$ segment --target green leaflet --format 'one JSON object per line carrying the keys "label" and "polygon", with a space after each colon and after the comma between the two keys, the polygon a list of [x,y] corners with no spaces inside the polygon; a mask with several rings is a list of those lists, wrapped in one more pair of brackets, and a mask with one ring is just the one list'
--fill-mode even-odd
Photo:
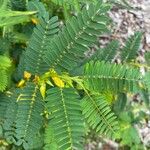
{"label": "green leaflet", "polygon": [[25,66],[25,70],[35,75],[38,75],[43,73],[49,69],[49,65],[46,64],[43,59],[43,54],[46,50],[47,43],[50,42],[50,41],[54,34],[56,34],[58,31],[58,25],[59,27],[58,18],[56,17],[52,17],[49,21],[49,16],[45,16],[44,18],[39,18],[40,24],[37,25],[36,28],[35,28],[26,51],[24,55],[25,55],[25,62],[26,62]]}
{"label": "green leaflet", "polygon": [[17,95],[17,93],[13,91],[13,95],[12,93],[9,97],[7,95],[6,98],[8,102],[9,102],[7,107],[6,107],[3,126],[4,130],[4,136],[8,142],[13,143],[11,142],[15,142],[15,137],[14,139],[15,133],[15,124],[14,124],[16,117],[17,113],[17,109],[18,107],[16,101],[17,97],[16,93]]}
{"label": "green leaflet", "polygon": [[70,71],[72,75],[83,75],[84,69],[85,64],[91,61],[92,60],[97,61],[97,60],[101,61],[112,62],[112,61],[115,57],[116,53],[117,55],[117,49],[118,51],[119,44],[117,40],[115,40],[111,41],[110,43],[108,43],[106,47],[98,49],[96,51],[92,56],[88,58],[86,57],[81,64],[79,64],[76,68],[72,68],[74,69]]}
{"label": "green leaflet", "polygon": [[38,18],[39,17],[43,17],[47,15],[48,13],[45,8],[44,4],[41,2],[38,1],[40,0],[32,0],[28,2],[27,6],[28,10],[37,11]]}
{"label": "green leaflet", "polygon": [[6,70],[11,66],[11,62],[9,58],[5,56],[0,55],[0,69],[2,70]]}
{"label": "green leaflet", "polygon": [[123,130],[121,134],[122,134],[122,140],[123,138],[122,144],[127,144],[131,146],[132,147],[133,146],[134,147],[135,146],[135,150],[138,149],[136,147],[139,143],[140,144],[141,141],[139,140],[141,140],[138,135],[139,134],[136,128],[135,127],[131,127],[127,128],[124,132]]}
{"label": "green leaflet", "polygon": [[37,13],[33,11],[32,13],[32,11],[30,12],[31,11],[27,12],[15,11],[12,11],[2,10],[0,14],[0,17],[13,17],[26,15],[25,16],[31,15]]}
{"label": "green leaflet", "polygon": [[42,114],[44,110],[44,105],[38,87],[32,83],[28,83],[28,84],[25,88],[21,89],[15,91],[15,95],[12,97],[11,98],[11,102],[7,109],[5,119],[6,117],[4,124],[5,137],[10,141],[17,145],[18,146],[23,145],[24,149],[28,149],[30,148],[32,149],[37,148],[37,144],[34,144],[40,142],[42,145],[40,137],[40,130],[43,124],[43,119]]}
{"label": "green leaflet", "polygon": [[[44,3],[39,2],[39,0],[35,0],[33,1],[29,1],[27,7],[29,11],[37,11],[37,17],[40,18],[46,18],[47,12],[43,4]],[[21,80],[21,78],[23,78],[24,71],[26,70],[26,63],[28,62],[25,62],[25,57],[27,57],[29,56],[26,56],[26,53],[28,52],[24,51],[23,50],[21,57],[20,55],[20,59],[19,64],[17,69],[17,73],[15,77]],[[38,35],[36,35],[36,38],[38,38]],[[46,19],[42,19],[43,21]],[[42,28],[44,29],[43,26]],[[26,48],[29,49],[31,48]],[[31,58],[27,58],[29,59]],[[29,69],[30,71],[30,68]],[[31,69],[32,71],[32,68]]]}
{"label": "green leaflet", "polygon": [[84,8],[82,12],[78,14],[77,19],[76,17],[72,17],[72,19],[66,23],[66,25],[58,35],[54,37],[54,39],[48,44],[44,59],[47,64],[52,68],[54,68],[60,71],[60,70],[64,71],[69,70],[69,71],[76,67],[81,61],[82,63],[84,56],[85,58],[84,54],[97,40],[97,36],[107,31],[109,19],[106,14],[107,12],[110,8],[110,6],[104,3],[100,2],[95,5],[91,4],[88,9]]}
{"label": "green leaflet", "polygon": [[130,62],[136,58],[138,50],[139,50],[142,36],[142,33],[140,32],[136,32],[134,35],[129,37],[125,44],[125,45],[121,51],[121,58],[122,62]]}
{"label": "green leaflet", "polygon": [[1,0],[0,3],[0,27],[3,27],[17,24],[25,22],[29,22],[30,20],[30,16],[36,13],[35,11],[13,11],[9,9],[8,10],[8,6],[9,0]]}
{"label": "green leaflet", "polygon": [[47,44],[53,37],[53,35],[57,33],[59,29],[58,28],[59,24],[58,21],[58,17],[53,17],[50,19],[49,20],[49,15],[44,6],[43,3],[42,3],[37,0],[35,1],[30,1],[28,4],[28,9],[31,10],[37,11],[38,18],[37,21],[37,26],[35,27],[32,35],[26,50],[22,55],[20,61],[17,72],[19,74],[19,78],[21,78],[23,76],[23,72],[25,71],[29,71],[31,73],[35,75],[40,75],[44,73],[49,69],[49,67],[43,60],[43,54],[46,49],[47,45]]}
{"label": "green leaflet", "polygon": [[95,53],[91,58],[92,61],[93,59],[96,60],[103,61],[107,61],[111,62],[114,58],[117,53],[117,51],[119,47],[119,42],[116,40],[114,40],[110,42],[105,48],[99,49],[95,52]]}
{"label": "green leaflet", "polygon": [[122,110],[123,112],[127,103],[127,94],[125,93],[118,93],[117,98],[117,99],[114,103],[113,110],[115,113],[115,114],[119,115]]}
{"label": "green leaflet", "polygon": [[108,137],[114,137],[115,133],[118,129],[118,122],[116,120],[116,116],[112,113],[110,108],[107,103],[107,101],[104,95],[91,95],[93,96],[86,95],[82,100],[82,105],[83,113],[89,124],[92,128],[96,129],[96,131],[102,135],[104,135]]}
{"label": "green leaflet", "polygon": [[44,150],[58,150],[57,139],[55,139],[55,136],[53,126],[52,128],[51,123],[50,121],[46,129],[45,133],[44,144],[45,142]]}
{"label": "green leaflet", "polygon": [[72,150],[75,148],[80,149],[82,150],[83,148],[82,144],[79,142],[82,141],[82,137],[84,132],[82,115],[80,103],[79,96],[75,90],[71,88],[61,89],[57,88],[53,88],[53,89],[48,90],[48,95],[46,99],[47,103],[47,108],[49,113],[51,113],[50,118],[51,118],[49,123],[52,127],[54,132],[54,137],[56,140],[58,147],[59,150],[65,150],[67,149]]}
{"label": "green leaflet", "polygon": [[96,61],[97,62],[92,61],[86,65],[83,77],[84,79],[84,83],[86,88],[93,91],[97,92],[110,91],[117,93],[118,92],[128,91],[133,92],[137,90],[138,84],[141,79],[141,75],[138,69],[137,69],[120,64],[112,64],[108,62],[104,62]]}
{"label": "green leaflet", "polygon": [[10,59],[5,56],[0,55],[0,91],[4,91],[6,89],[8,82],[8,76],[7,72],[11,65],[11,63]]}
{"label": "green leaflet", "polygon": [[0,70],[0,91],[4,91],[6,89],[8,81],[8,78],[7,74],[5,70]]}
{"label": "green leaflet", "polygon": [[10,97],[9,99],[8,95],[2,94],[0,96],[0,125],[4,125],[3,124],[5,120],[5,116],[8,105],[9,107],[10,101]]}

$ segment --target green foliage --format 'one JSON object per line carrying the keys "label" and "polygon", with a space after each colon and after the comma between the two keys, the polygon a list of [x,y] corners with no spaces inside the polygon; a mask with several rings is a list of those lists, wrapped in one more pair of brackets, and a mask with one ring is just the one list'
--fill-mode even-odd
{"label": "green foliage", "polygon": [[46,99],[47,103],[47,108],[49,113],[51,113],[50,118],[50,126],[52,126],[54,130],[53,132],[55,140],[58,145],[58,149],[72,149],[76,148],[79,149],[83,149],[83,147],[80,142],[82,139],[82,138],[84,131],[83,121],[82,117],[82,113],[80,103],[80,98],[76,91],[73,89],[72,88],[66,89],[53,88],[53,89],[48,90],[48,95]]}
{"label": "green foliage", "polygon": [[93,95],[91,96],[85,96],[82,101],[83,113],[87,119],[87,122],[94,128],[96,128],[96,131],[102,135],[107,135],[109,137],[115,136],[114,135],[118,128],[118,124],[114,115],[111,111],[110,107],[108,106],[107,101],[104,95]]}
{"label": "green foliage", "polygon": [[128,66],[119,64],[112,64],[108,62],[107,63],[98,61],[95,62],[93,61],[86,65],[85,71],[84,82],[85,86],[90,90],[97,92],[110,91],[117,93],[117,92],[128,91],[134,92],[137,89],[138,83],[140,80],[140,74],[139,70],[131,67],[129,68]]}
{"label": "green foliage", "polygon": [[121,52],[121,60],[124,62],[130,62],[136,58],[136,55],[139,49],[142,35],[140,32],[138,32],[136,33],[127,40],[127,42],[126,42],[124,47]]}
{"label": "green foliage", "polygon": [[23,0],[8,0],[10,1],[10,5],[12,10],[24,11],[26,9],[26,5],[27,1]]}
{"label": "green foliage", "polygon": [[[81,10],[81,6],[83,5],[87,5],[85,4],[90,5],[88,4],[93,3],[95,4],[99,1],[97,0],[68,0],[70,1],[66,0],[51,0],[49,1],[55,4],[55,5],[59,5],[58,6],[63,8],[64,9],[64,13],[68,13],[70,9],[73,10],[75,10],[75,12],[80,12]],[[108,3],[113,3],[111,4],[116,5],[122,8],[129,8],[127,9],[131,8],[130,9],[132,8],[129,4],[127,0],[107,0]],[[70,14],[64,14],[67,16]]]}
{"label": "green foliage", "polygon": [[30,20],[29,14],[30,15],[35,14],[35,12],[24,12],[10,11],[0,10],[1,14],[0,12],[0,27],[4,27],[10,25],[8,26],[13,25],[25,22],[29,22]]}
{"label": "green foliage", "polygon": [[11,140],[11,142],[15,142],[15,139],[13,137],[15,128],[14,130],[14,122],[16,118],[17,108],[17,104],[15,100],[16,96],[16,95],[17,94],[13,93],[9,96],[5,95],[1,101],[2,102],[4,100],[6,100],[10,103],[8,103],[6,108],[6,112],[4,116],[4,120],[3,125],[4,131],[7,131],[4,133],[4,137],[10,142]]}
{"label": "green foliage", "polygon": [[0,55],[6,54],[4,53],[9,50],[10,46],[11,46],[10,43],[9,39],[7,37],[3,38],[5,37],[1,38],[0,39]]}
{"label": "green foliage", "polygon": [[146,72],[145,76],[144,81],[146,85],[148,90],[150,90],[150,72]]}
{"label": "green foliage", "polygon": [[10,104],[10,99],[8,98],[9,97],[4,94],[1,94],[0,97],[1,97],[0,104],[0,125],[4,125],[3,124],[5,120],[5,115],[9,102]]}
{"label": "green foliage", "polygon": [[0,8],[3,9],[8,9],[9,0],[0,0]]}
{"label": "green foliage", "polygon": [[[122,144],[125,145],[130,145],[130,148],[131,146],[133,150],[136,150],[137,149],[139,144],[140,144],[141,141],[138,134],[137,130],[133,127],[130,127],[128,128],[124,131],[122,133],[122,140],[123,138]],[[134,146],[133,144],[134,142]]]}
{"label": "green foliage", "polygon": [[[15,95],[11,98],[11,102],[7,109],[9,109],[8,110],[5,117],[6,117],[6,119],[4,123],[4,127],[6,138],[7,138],[12,142],[19,146],[22,145],[26,149],[33,148],[36,146],[34,142],[39,135],[39,131],[41,128],[43,124],[42,113],[44,109],[44,107],[42,99],[39,91],[37,86],[32,83],[28,83],[26,87],[15,91]],[[24,113],[21,112],[24,110]]]}
{"label": "green foliage", "polygon": [[144,83],[146,84],[146,88],[144,88],[141,90],[141,94],[144,101],[147,107],[150,107],[150,101],[149,97],[150,89],[150,70],[149,69],[150,61],[149,57],[150,59],[150,54],[148,51],[145,55],[145,60],[146,60],[145,64],[147,72],[144,74]]}
{"label": "green foliage", "polygon": [[0,54],[0,61],[1,59],[0,64],[0,69],[2,70],[6,70],[10,67],[11,63],[10,59],[5,56],[1,56]]}
{"label": "green foliage", "polygon": [[51,125],[51,121],[48,125],[47,129],[46,127],[44,142],[45,143],[44,150],[50,150],[48,149],[57,150],[58,149],[57,140],[54,135],[54,130]]}
{"label": "green foliage", "polygon": [[46,48],[48,42],[51,42],[51,40],[54,34],[56,34],[58,31],[58,25],[59,27],[58,18],[56,17],[54,17],[49,20],[49,16],[45,16],[44,18],[39,18],[40,24],[37,25],[36,28],[35,28],[26,51],[24,55],[25,55],[25,70],[30,72],[33,74],[37,75],[41,74],[45,72],[49,69],[49,65],[46,66],[44,61],[43,58],[43,52],[44,54],[47,49]]}
{"label": "green foliage", "polygon": [[4,91],[5,90],[8,83],[8,76],[7,72],[11,65],[11,63],[10,59],[4,56],[0,55],[0,91]]}
{"label": "green foliage", "polygon": [[135,9],[129,4],[131,3],[127,0],[108,0],[108,1],[116,6],[121,7],[119,8],[131,9]]}
{"label": "green foliage", "polygon": [[147,64],[150,65],[150,52],[146,52],[145,55],[145,59]]}
{"label": "green foliage", "polygon": [[[115,40],[111,41],[106,47],[98,49],[94,55],[88,57],[84,54],[97,45],[98,37],[104,33],[108,33],[111,21],[107,14],[111,7],[110,3],[101,1],[77,1],[79,0],[70,1],[49,1],[43,2],[38,0],[33,0],[22,3],[22,0],[6,1],[1,1],[1,14],[2,22],[0,48],[0,53],[4,56],[0,56],[0,91],[6,91],[0,94],[0,124],[2,128],[2,137],[7,143],[12,145],[12,149],[39,150],[65,150],[84,149],[84,137],[86,133],[85,128],[88,126],[97,132],[98,136],[102,136],[107,138],[120,140],[123,145],[140,144],[141,142],[133,125],[139,121],[141,117],[133,117],[134,115],[131,108],[129,115],[119,115],[123,111],[128,111],[128,95],[141,92],[144,98],[149,100],[147,95],[150,88],[149,67],[146,67],[146,75],[142,75],[139,68],[140,64],[130,63],[133,58],[135,62],[137,52],[139,48],[141,37],[141,33],[137,32],[128,39],[120,54],[122,63],[114,63],[114,59],[119,50],[119,42]],[[60,18],[66,23],[59,24],[58,18],[55,15],[55,10],[51,10],[54,14],[50,14],[46,9],[49,6],[44,6],[50,2],[55,6],[54,3],[58,2],[58,8],[65,13],[69,13],[69,19]],[[8,82],[8,73],[10,66],[14,68],[15,75],[12,78],[11,86],[6,89]],[[27,18],[30,23],[15,25],[21,23],[20,19],[24,19]],[[14,40],[13,34],[20,40]],[[12,62],[5,56],[12,57]],[[126,136],[120,136],[122,131]],[[75,15],[71,18],[72,13]],[[6,46],[7,39],[9,42]],[[127,128],[123,127],[128,124]],[[3,26],[10,26],[8,28]]]}
{"label": "green foliage", "polygon": [[7,6],[9,1],[7,0],[5,1],[1,0],[0,3],[0,27],[3,27],[17,24],[25,22],[29,22],[30,20],[30,16],[36,13],[35,11],[13,11],[7,8],[9,7]]}
{"label": "green foliage", "polygon": [[23,73],[24,71],[28,71],[33,74],[36,75],[40,75],[45,72],[50,68],[48,65],[46,65],[43,59],[43,53],[45,53],[48,41],[49,43],[53,37],[53,35],[57,33],[59,30],[59,26],[58,17],[54,16],[50,20],[49,15],[45,9],[44,5],[40,2],[38,0],[36,1],[30,1],[28,5],[28,9],[31,10],[37,11],[38,12],[37,17],[39,17],[34,19],[37,21],[37,25],[34,29],[30,40],[28,44],[28,46],[25,52],[23,52],[21,57],[17,72],[18,74],[18,78],[23,77]]}
{"label": "green foliage", "polygon": [[[137,118],[132,117],[135,115],[129,110],[132,109],[132,110],[135,109],[131,106],[127,106],[129,107],[128,113],[126,110],[121,112],[119,115],[119,121],[121,129],[120,132],[118,132],[117,138],[120,139],[121,139],[120,142],[121,146],[128,145],[128,146],[131,150],[144,149],[143,145],[141,143],[141,139],[140,139],[138,131],[136,127],[136,122]],[[140,115],[141,114],[137,114],[139,118]],[[142,120],[144,116],[142,116],[141,118]]]}
{"label": "green foliage", "polygon": [[29,1],[28,6],[27,4],[28,10],[35,11],[37,11],[38,16],[42,17],[46,16],[47,12],[42,2],[39,2],[39,0],[31,0],[33,1]]}
{"label": "green foliage", "polygon": [[119,115],[120,112],[124,110],[127,103],[127,95],[124,93],[119,93],[116,101],[113,108],[114,112]]}
{"label": "green foliage", "polygon": [[63,8],[63,12],[64,16],[66,19],[70,18],[71,14],[70,11],[74,11],[75,13],[79,13],[81,10],[81,4],[85,3],[85,1],[81,0],[82,1],[76,0],[68,0],[70,1],[66,0],[51,0],[51,2],[57,6],[62,7]]}
{"label": "green foliage", "polygon": [[0,72],[1,81],[0,82],[0,91],[6,90],[5,89],[7,85],[7,75],[6,71],[2,70]]}
{"label": "green foliage", "polygon": [[78,0],[69,0],[71,1],[63,0],[51,0],[54,4],[58,5],[64,8],[64,11],[66,8],[66,10],[71,8],[72,6],[77,12],[80,11],[80,4]]}
{"label": "green foliage", "polygon": [[108,43],[106,47],[101,49],[97,49],[97,50],[93,56],[92,55],[91,60],[94,59],[94,60],[98,60],[103,61],[101,60],[106,61],[110,61],[111,62],[114,58],[116,54],[119,47],[119,42],[116,40],[111,41],[110,43]]}
{"label": "green foliage", "polygon": [[82,62],[83,58],[85,57],[84,53],[89,50],[90,46],[91,46],[96,42],[97,38],[97,36],[107,31],[107,24],[108,20],[106,16],[107,11],[110,9],[110,5],[105,4],[101,2],[96,5],[90,4],[88,11],[86,8],[79,14],[77,18],[73,17],[70,21],[66,23],[66,25],[58,35],[54,37],[54,39],[48,44],[46,53],[45,58],[46,63],[52,68],[56,68],[56,70],[60,70],[64,71],[67,70],[71,70],[78,65],[78,63]]}

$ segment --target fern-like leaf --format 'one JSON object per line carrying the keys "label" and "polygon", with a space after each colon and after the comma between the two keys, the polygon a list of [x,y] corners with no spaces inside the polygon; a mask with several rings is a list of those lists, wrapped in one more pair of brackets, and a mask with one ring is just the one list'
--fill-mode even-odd
{"label": "fern-like leaf", "polygon": [[45,55],[45,60],[48,65],[52,68],[55,68],[59,70],[71,70],[78,65],[78,63],[82,62],[83,60],[85,51],[89,50],[89,47],[93,45],[96,41],[98,36],[104,32],[108,31],[107,26],[109,20],[106,14],[107,12],[110,8],[110,6],[106,4],[101,1],[96,5],[90,4],[88,11],[85,7],[84,9],[77,17],[77,18],[73,17],[71,20],[66,23],[66,25],[59,34],[59,35],[55,37],[49,45],[48,45],[46,54]]}
{"label": "fern-like leaf", "polygon": [[42,17],[43,17],[47,15],[48,13],[45,8],[43,3],[41,2],[38,1],[40,0],[31,0],[33,1],[29,1],[27,5],[28,10],[36,11],[39,13],[37,13],[39,18],[39,16]]}
{"label": "fern-like leaf", "polygon": [[0,91],[4,91],[6,89],[8,81],[8,77],[6,71],[2,70],[0,70]]}
{"label": "fern-like leaf", "polygon": [[5,118],[6,111],[8,106],[10,103],[10,99],[7,95],[3,94],[1,94],[0,97],[0,125],[3,125]]}
{"label": "fern-like leaf", "polygon": [[[42,114],[44,109],[44,105],[42,101],[42,98],[39,91],[38,87],[31,83],[32,84],[28,84],[20,93],[17,99],[18,106],[17,115],[15,122],[16,125],[15,136],[17,140],[16,144],[19,145],[23,144],[23,147],[26,149],[33,147],[32,142],[33,140],[34,142],[34,137],[38,136],[39,131],[41,128],[43,124]],[[21,112],[23,111],[24,113]]]}
{"label": "fern-like leaf", "polygon": [[79,64],[75,69],[74,67],[72,71],[70,71],[70,74],[77,76],[79,76],[83,75],[84,71],[84,67],[86,63],[90,62],[92,60],[97,61],[97,60],[101,61],[105,61],[108,62],[106,61],[112,62],[112,61],[117,53],[117,50],[119,46],[119,44],[117,40],[114,40],[111,42],[104,48],[97,49],[95,53],[90,57],[89,58],[85,58],[81,64]]}
{"label": "fern-like leaf", "polygon": [[5,56],[0,55],[0,70],[6,70],[11,66],[11,62],[9,58]]}
{"label": "fern-like leaf", "polygon": [[101,92],[105,90],[107,91],[118,92],[129,91],[134,92],[136,89],[137,91],[138,84],[141,79],[139,70],[125,65],[119,64],[113,64],[106,62],[107,63],[103,62],[97,61],[96,62],[92,61],[86,65],[85,70],[84,83],[87,88],[96,92]]}
{"label": "fern-like leaf", "polygon": [[38,87],[36,86],[32,83],[28,83],[28,84],[25,88],[21,89],[15,91],[16,95],[12,98],[12,103],[6,114],[6,120],[4,125],[5,129],[5,135],[7,139],[11,139],[9,140],[15,143],[13,144],[19,145],[17,146],[23,145],[24,149],[31,149],[36,147],[35,142],[38,138],[39,134],[39,132],[43,124],[43,119],[42,114],[44,110],[44,105]]}
{"label": "fern-like leaf", "polygon": [[8,76],[7,71],[10,66],[11,66],[11,62],[10,59],[5,56],[1,56],[0,54],[0,91],[4,91],[6,89],[8,82]]}
{"label": "fern-like leaf", "polygon": [[58,32],[58,27],[59,23],[58,22],[58,18],[56,17],[52,17],[49,21],[49,16],[45,16],[44,18],[40,18],[40,24],[38,24],[34,30],[33,34],[29,42],[29,44],[26,51],[25,56],[25,63],[26,61],[25,67],[26,71],[27,71],[35,75],[35,74],[38,75],[43,73],[48,70],[49,66],[45,64],[42,57],[44,52],[46,51],[46,46],[49,41],[50,43],[50,40],[53,36],[55,34]]}
{"label": "fern-like leaf", "polygon": [[102,135],[104,135],[108,137],[113,137],[118,128],[118,123],[116,119],[116,116],[112,113],[110,108],[105,97],[106,96],[100,95],[95,95],[91,96],[85,96],[82,101],[83,114],[87,120],[87,121],[90,125],[91,126],[98,132]]}
{"label": "fern-like leaf", "polygon": [[83,145],[79,142],[81,141],[84,130],[83,125],[82,115],[80,103],[79,96],[75,90],[71,88],[64,89],[54,88],[49,90],[48,91],[48,95],[46,99],[46,101],[48,101],[47,105],[48,111],[52,114],[51,117],[50,124],[52,127],[54,131],[54,136],[57,142],[58,148],[62,150],[66,150],[67,149],[72,150],[76,148],[79,149],[83,149],[82,146]]}
{"label": "fern-like leaf", "polygon": [[25,69],[26,71],[25,66],[25,62],[26,64],[25,59],[25,51],[23,51],[20,57],[19,64],[15,73],[14,77],[16,80],[17,81],[21,80],[23,77]]}
{"label": "fern-like leaf", "polygon": [[52,126],[51,127],[51,123],[50,121],[46,129],[45,133],[44,144],[45,142],[44,150],[58,150],[57,139],[55,139],[54,130]]}
{"label": "fern-like leaf", "polygon": [[106,61],[110,61],[111,62],[114,58],[117,53],[118,47],[119,49],[119,44],[117,40],[114,40],[108,44],[105,48],[99,49],[95,52],[95,53],[91,58],[91,60],[95,59],[93,60]]}
{"label": "fern-like leaf", "polygon": [[137,55],[137,53],[139,49],[141,41],[142,34],[140,33],[142,32],[136,32],[133,36],[129,37],[129,38],[125,44],[125,45],[121,52],[121,60],[124,62],[129,62],[135,59]]}
{"label": "fern-like leaf", "polygon": [[16,92],[13,91],[13,94],[9,97],[8,98],[8,99],[10,102],[6,110],[6,112],[4,118],[5,119],[3,125],[3,126],[5,133],[4,135],[8,142],[9,141],[10,143],[15,142],[15,137],[14,139],[15,131],[15,122],[14,122],[16,118],[17,113],[17,109],[18,107],[16,101],[17,97]]}

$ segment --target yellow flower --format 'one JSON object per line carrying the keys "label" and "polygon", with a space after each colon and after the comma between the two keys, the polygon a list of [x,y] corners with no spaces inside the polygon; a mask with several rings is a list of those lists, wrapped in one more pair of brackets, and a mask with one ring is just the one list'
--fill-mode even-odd
{"label": "yellow flower", "polygon": [[35,77],[33,81],[34,82],[36,83],[40,81],[40,77],[36,75],[35,76]]}
{"label": "yellow flower", "polygon": [[64,83],[59,77],[55,76],[56,77],[52,77],[53,82],[54,80],[55,85],[61,88],[63,88],[65,86]]}
{"label": "yellow flower", "polygon": [[27,72],[28,71],[24,71],[24,78],[26,79],[30,79],[31,77],[31,73]]}
{"label": "yellow flower", "polygon": [[47,84],[43,83],[42,84],[40,87],[40,92],[44,100],[45,96],[46,90],[46,85]]}
{"label": "yellow flower", "polygon": [[35,23],[35,25],[39,23],[37,22],[39,22],[37,18],[32,18],[31,20],[34,25]]}
{"label": "yellow flower", "polygon": [[25,83],[25,80],[23,78],[17,85],[17,87],[23,87]]}

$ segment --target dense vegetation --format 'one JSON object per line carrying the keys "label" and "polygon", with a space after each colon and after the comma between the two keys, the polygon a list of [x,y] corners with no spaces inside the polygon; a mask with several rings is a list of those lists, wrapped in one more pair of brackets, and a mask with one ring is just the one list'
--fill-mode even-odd
{"label": "dense vegetation", "polygon": [[[145,56],[146,61],[145,64],[139,62],[137,58],[143,33],[139,31],[127,39],[123,47],[119,46],[119,41],[115,40],[111,41],[104,47],[99,47],[98,41],[100,36],[106,34],[111,35],[111,31],[112,21],[108,14],[111,8],[115,5],[128,9],[129,5],[125,2],[96,0],[90,1],[74,0],[70,1],[60,0],[50,0],[44,1],[33,0],[29,1],[17,0],[0,0],[0,31],[1,35],[0,40],[0,132],[0,144],[7,149],[43,150],[70,150],[79,149],[83,150],[88,133],[93,132],[97,137],[108,138],[121,144],[119,146],[127,149],[138,150],[147,149],[141,140],[135,125],[140,125],[150,119],[147,113],[149,106],[150,74],[149,69],[149,52]],[[136,103],[134,99],[135,95],[139,95],[142,103]],[[95,52],[91,54],[93,48]]]}

